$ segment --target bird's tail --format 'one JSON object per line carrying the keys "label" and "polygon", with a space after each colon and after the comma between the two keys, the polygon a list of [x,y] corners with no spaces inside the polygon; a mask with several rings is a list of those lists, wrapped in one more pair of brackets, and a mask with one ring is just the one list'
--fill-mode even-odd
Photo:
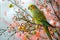
{"label": "bird's tail", "polygon": [[42,21],[44,28],[44,29],[48,36],[50,40],[52,40],[52,38],[48,28],[50,25],[48,22],[44,21]]}
{"label": "bird's tail", "polygon": [[50,40],[52,40],[51,34],[50,33],[48,27],[45,27],[44,25],[44,29],[48,36]]}

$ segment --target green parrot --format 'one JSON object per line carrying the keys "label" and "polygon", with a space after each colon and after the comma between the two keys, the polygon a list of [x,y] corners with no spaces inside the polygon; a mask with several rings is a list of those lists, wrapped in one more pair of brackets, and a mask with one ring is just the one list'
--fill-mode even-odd
{"label": "green parrot", "polygon": [[44,13],[43,15],[43,11],[39,10],[35,5],[31,4],[28,6],[28,10],[30,10],[30,12],[31,12],[33,17],[36,24],[41,24],[45,27],[43,27],[48,36],[50,40],[52,40],[52,38],[48,28],[49,26],[53,26],[51,25],[47,22],[47,18],[46,20]]}

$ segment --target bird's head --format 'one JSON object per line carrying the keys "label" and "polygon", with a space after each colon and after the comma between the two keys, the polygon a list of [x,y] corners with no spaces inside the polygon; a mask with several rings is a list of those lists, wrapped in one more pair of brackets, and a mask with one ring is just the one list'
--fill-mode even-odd
{"label": "bird's head", "polygon": [[31,11],[36,9],[37,7],[35,5],[31,4],[27,7],[29,8],[27,9]]}

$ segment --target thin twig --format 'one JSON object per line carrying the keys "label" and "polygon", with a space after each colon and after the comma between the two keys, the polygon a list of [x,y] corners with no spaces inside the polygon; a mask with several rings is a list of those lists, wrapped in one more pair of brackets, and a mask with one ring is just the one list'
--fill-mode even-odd
{"label": "thin twig", "polygon": [[9,38],[13,36],[16,32],[12,33],[14,34],[11,34],[7,40],[9,40]]}
{"label": "thin twig", "polygon": [[0,29],[0,37],[4,32],[8,31],[5,29]]}
{"label": "thin twig", "polygon": [[[31,21],[25,18],[24,17],[25,16],[21,15],[21,14],[19,15],[23,16],[22,18],[16,18],[19,20],[23,20],[27,22],[28,23],[32,23],[30,24],[38,25],[36,23],[30,22]],[[19,12],[14,11],[17,13]]]}
{"label": "thin twig", "polygon": [[28,14],[24,9],[21,8],[23,7],[21,7],[15,3],[10,0],[9,0],[11,3],[15,5],[23,11]]}
{"label": "thin twig", "polygon": [[51,1],[53,0],[49,0],[49,1],[54,12],[56,17],[60,20],[59,16],[57,15],[54,9]]}

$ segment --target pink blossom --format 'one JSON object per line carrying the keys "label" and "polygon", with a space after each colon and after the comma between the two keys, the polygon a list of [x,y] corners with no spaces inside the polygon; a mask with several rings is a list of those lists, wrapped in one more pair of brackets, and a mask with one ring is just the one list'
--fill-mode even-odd
{"label": "pink blossom", "polygon": [[15,25],[17,26],[21,25],[16,21],[14,21]]}
{"label": "pink blossom", "polygon": [[40,4],[39,9],[43,9],[44,7],[45,6],[41,5]]}
{"label": "pink blossom", "polygon": [[56,22],[56,25],[59,29],[60,27],[60,23],[58,22]]}
{"label": "pink blossom", "polygon": [[22,40],[27,40],[26,36],[22,33],[19,33],[19,32],[15,34],[16,37]]}
{"label": "pink blossom", "polygon": [[45,37],[46,35],[46,34],[44,30],[40,30],[40,32],[41,36]]}
{"label": "pink blossom", "polygon": [[31,40],[37,40],[37,37],[34,35],[32,35],[31,38]]}
{"label": "pink blossom", "polygon": [[54,20],[50,20],[50,24],[55,25],[56,25],[56,22]]}
{"label": "pink blossom", "polygon": [[40,32],[38,30],[36,33],[36,37],[39,38],[40,38]]}
{"label": "pink blossom", "polygon": [[60,0],[57,0],[57,2],[60,6]]}
{"label": "pink blossom", "polygon": [[21,34],[18,32],[14,35],[18,38],[20,38]]}
{"label": "pink blossom", "polygon": [[14,28],[12,24],[9,25],[10,28]]}
{"label": "pink blossom", "polygon": [[12,23],[12,26],[15,27],[16,27],[16,23]]}
{"label": "pink blossom", "polygon": [[15,21],[14,20],[12,24],[10,24],[10,27],[14,27],[19,26],[19,23]]}
{"label": "pink blossom", "polygon": [[12,20],[15,20],[16,18],[16,16],[14,16],[13,15]]}
{"label": "pink blossom", "polygon": [[24,34],[23,32],[20,37],[21,39],[22,40],[27,40],[27,38]]}
{"label": "pink blossom", "polygon": [[4,15],[7,16],[7,12],[5,10]]}
{"label": "pink blossom", "polygon": [[40,32],[38,31],[36,31],[36,34],[31,36],[32,37],[29,39],[34,40],[40,39]]}
{"label": "pink blossom", "polygon": [[11,30],[6,30],[10,33],[11,33]]}

